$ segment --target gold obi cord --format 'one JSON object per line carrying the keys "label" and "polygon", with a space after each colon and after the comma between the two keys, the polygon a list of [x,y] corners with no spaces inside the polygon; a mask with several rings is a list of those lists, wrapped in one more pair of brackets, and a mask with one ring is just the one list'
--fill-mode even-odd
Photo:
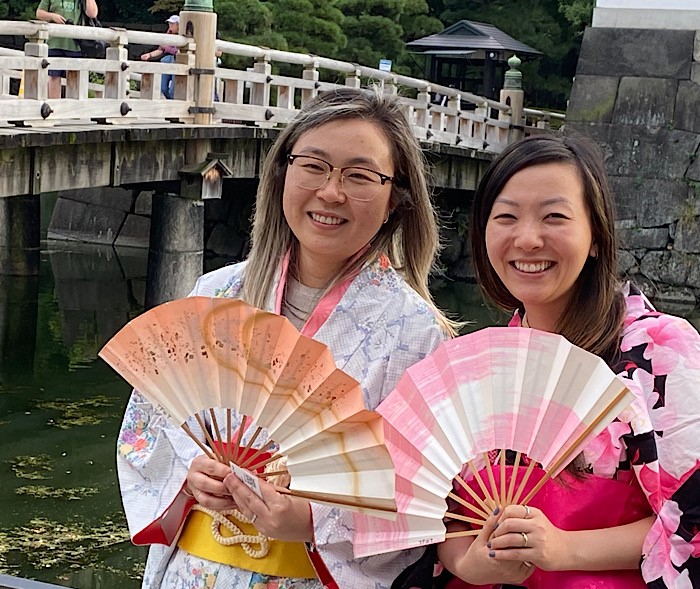
{"label": "gold obi cord", "polygon": [[237,510],[229,510],[218,512],[195,504],[187,518],[177,544],[182,549],[195,556],[266,575],[288,578],[316,578],[316,573],[309,559],[304,542],[285,542],[269,538],[259,533],[250,520]]}

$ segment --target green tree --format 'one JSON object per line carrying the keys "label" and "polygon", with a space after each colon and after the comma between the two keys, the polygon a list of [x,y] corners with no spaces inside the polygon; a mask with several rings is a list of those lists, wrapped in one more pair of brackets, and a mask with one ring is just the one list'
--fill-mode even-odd
{"label": "green tree", "polygon": [[595,3],[595,0],[559,0],[559,10],[577,31],[581,34],[586,27],[592,23],[592,16]]}
{"label": "green tree", "polygon": [[347,40],[341,28],[344,18],[343,14],[335,5],[335,1],[323,0],[275,0],[269,3],[273,16],[273,30],[285,37],[289,51],[314,54],[327,57],[339,55],[341,50],[345,48]]}
{"label": "green tree", "polygon": [[5,0],[0,3],[0,19],[9,20],[25,20],[34,19],[39,0]]}
{"label": "green tree", "polygon": [[444,0],[445,11],[441,15],[441,20],[450,25],[462,19],[491,23],[514,38],[542,52],[542,57],[524,62],[522,67],[524,88],[527,103],[542,107],[564,109],[569,95],[580,43],[572,24],[560,11],[560,5],[571,4],[578,0]]}

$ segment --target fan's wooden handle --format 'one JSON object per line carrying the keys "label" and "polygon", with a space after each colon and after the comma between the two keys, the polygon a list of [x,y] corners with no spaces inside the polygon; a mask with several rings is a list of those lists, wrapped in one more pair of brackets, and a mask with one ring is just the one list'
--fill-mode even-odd
{"label": "fan's wooden handle", "polygon": [[311,501],[324,502],[332,503],[336,505],[340,505],[362,509],[368,509],[390,513],[396,513],[398,508],[394,507],[389,508],[384,505],[367,504],[354,501],[341,499],[336,496],[330,498],[322,493],[307,493],[273,485],[276,491],[280,493],[297,497]]}

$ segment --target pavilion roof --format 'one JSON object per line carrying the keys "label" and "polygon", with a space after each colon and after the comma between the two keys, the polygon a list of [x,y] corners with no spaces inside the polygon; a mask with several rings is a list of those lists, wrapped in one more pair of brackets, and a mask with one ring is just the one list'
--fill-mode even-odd
{"label": "pavilion roof", "polygon": [[533,56],[542,55],[541,52],[515,39],[491,24],[465,20],[461,20],[441,32],[418,39],[406,44],[409,49],[415,52],[432,54],[459,55],[465,56],[478,51],[498,51],[511,52],[521,56]]}

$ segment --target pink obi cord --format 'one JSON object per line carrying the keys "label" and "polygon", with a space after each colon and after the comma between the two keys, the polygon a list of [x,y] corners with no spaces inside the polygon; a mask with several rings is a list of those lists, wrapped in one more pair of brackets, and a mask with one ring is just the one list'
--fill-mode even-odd
{"label": "pink obi cord", "polygon": [[[652,510],[633,473],[621,470],[618,474],[618,480],[608,479],[592,474],[579,479],[565,472],[559,475],[557,481],[548,481],[528,504],[543,511],[555,527],[569,531],[609,528],[634,522],[652,515]],[[537,569],[522,585],[530,589],[643,589],[647,587],[639,570],[595,571],[545,571]],[[532,474],[521,497],[525,497],[545,473],[536,467]],[[448,581],[447,589],[466,589],[474,586],[455,578]],[[455,493],[470,503],[475,503],[465,490],[459,488]],[[499,466],[495,466],[492,471],[499,489]],[[473,478],[466,482],[479,494],[478,485]],[[474,517],[473,512],[460,506],[458,512]],[[486,471],[482,470],[480,474],[487,487],[490,488]],[[520,484],[525,468],[520,466],[516,487]],[[508,481],[514,467],[507,467]],[[478,587],[497,587],[501,585],[484,585]]]}

